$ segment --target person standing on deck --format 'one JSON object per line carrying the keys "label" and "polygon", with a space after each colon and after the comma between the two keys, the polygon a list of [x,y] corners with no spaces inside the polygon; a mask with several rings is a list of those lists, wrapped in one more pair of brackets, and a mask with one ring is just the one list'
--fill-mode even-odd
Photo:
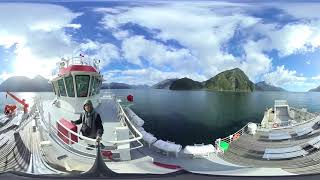
{"label": "person standing on deck", "polygon": [[[101,140],[102,135],[104,131],[102,124],[101,118],[99,113],[94,110],[91,100],[86,100],[83,107],[84,108],[84,112],[82,113],[81,114],[79,119],[75,121],[70,121],[75,124],[81,124],[82,122],[82,126],[80,130],[83,136],[85,136],[89,138],[95,139],[98,141],[97,142]],[[90,149],[95,146],[94,145],[88,144],[89,147],[92,147],[86,149]]]}

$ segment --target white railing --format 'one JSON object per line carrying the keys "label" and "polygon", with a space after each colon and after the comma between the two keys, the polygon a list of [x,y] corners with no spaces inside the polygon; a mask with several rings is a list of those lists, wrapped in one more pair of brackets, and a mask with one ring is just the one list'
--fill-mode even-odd
{"label": "white railing", "polygon": [[[222,152],[224,151],[220,149],[220,142],[223,141],[229,144],[230,144],[234,141],[235,141],[242,136],[245,131],[245,130],[250,123],[253,123],[251,122],[247,123],[246,125],[236,132],[224,138],[219,138],[215,140],[215,146],[214,144],[215,148],[219,151],[217,152]],[[258,128],[260,126],[261,128],[261,125],[259,124],[257,124]]]}
{"label": "white railing", "polygon": [[[58,135],[58,133],[62,135],[66,138],[69,143],[59,143],[61,144],[65,144],[68,148],[74,152],[80,152],[80,154],[88,155],[94,157],[96,153],[88,153],[88,151],[81,151],[79,148],[75,148],[78,146],[82,146],[82,148],[87,148],[87,144],[82,144],[79,142],[75,142],[72,138],[72,136],[76,136],[78,139],[80,138],[89,142],[92,144],[96,144],[96,140],[91,138],[86,137],[82,135],[71,130],[70,130],[61,123],[58,121],[54,121],[64,128],[67,132],[67,135],[64,135],[64,133],[60,131],[55,127],[54,123],[52,123],[51,115],[48,111],[48,116],[47,118],[48,122],[46,122],[46,118],[44,117],[44,113],[42,107],[42,102],[40,101],[37,103],[39,107],[39,113],[41,117],[42,121],[42,122],[46,127],[50,135],[61,142],[62,142],[61,138]],[[125,140],[106,141],[104,140],[100,141],[106,146],[111,145],[113,146],[119,144],[123,144],[127,143],[136,142],[138,143],[138,146],[126,148],[130,150],[131,150],[143,147],[143,145],[140,141],[142,138],[142,134],[134,127],[129,119],[125,113],[121,105],[117,102],[117,99],[114,95],[113,99],[116,102],[118,115],[120,119],[124,120],[124,125],[128,127],[134,138],[129,139]],[[116,150],[112,150],[113,152],[117,152],[117,148]],[[100,151],[104,151],[103,149]]]}
{"label": "white railing", "polygon": [[[215,140],[215,148],[219,151],[217,152],[222,152],[224,151],[220,149],[219,143],[222,141],[223,141],[229,144],[236,140],[241,136],[242,136],[249,123],[252,123],[250,122],[236,132],[224,138],[219,138]],[[299,123],[293,125],[282,127],[281,126],[277,128],[267,128],[261,127],[261,124],[259,123],[255,123],[257,126],[257,130],[261,130],[266,129],[271,130],[276,130],[290,128],[301,125],[309,123],[313,121],[320,121],[320,113],[318,116],[316,113],[316,116],[309,112],[308,113],[316,117],[311,118],[310,120]]]}
{"label": "white railing", "polygon": [[67,59],[62,59],[62,62],[65,62],[67,67],[71,65],[84,65],[93,66],[97,71],[99,70],[98,65],[100,62],[100,60],[96,59],[92,59],[88,57],[77,56],[79,57],[74,57]]}
{"label": "white railing", "polygon": [[314,118],[309,119],[309,120],[294,124],[292,124],[288,126],[280,126],[276,128],[271,128],[275,130],[290,128],[298,126],[309,123],[317,119],[318,117],[319,116],[315,116]]}

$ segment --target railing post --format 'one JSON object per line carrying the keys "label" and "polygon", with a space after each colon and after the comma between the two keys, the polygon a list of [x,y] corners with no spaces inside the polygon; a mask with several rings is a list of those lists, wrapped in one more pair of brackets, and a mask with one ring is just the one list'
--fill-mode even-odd
{"label": "railing post", "polygon": [[70,131],[68,131],[68,144],[72,144],[71,139]]}
{"label": "railing post", "polygon": [[[50,135],[51,133],[51,115],[49,111],[48,113],[48,125],[49,123],[48,129]],[[43,121],[45,121],[44,118]]]}

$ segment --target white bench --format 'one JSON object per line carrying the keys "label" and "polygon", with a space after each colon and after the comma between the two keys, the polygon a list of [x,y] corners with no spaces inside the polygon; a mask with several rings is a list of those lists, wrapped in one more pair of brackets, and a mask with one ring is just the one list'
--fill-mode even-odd
{"label": "white bench", "polygon": [[148,143],[150,149],[151,144],[155,143],[157,140],[157,138],[152,134],[145,131],[141,131],[142,136],[143,134],[143,140],[147,143]]}
{"label": "white bench", "polygon": [[161,140],[159,140],[157,141],[152,145],[158,149],[166,152],[167,156],[169,155],[169,151],[170,152],[176,153],[175,154],[177,158],[179,152],[181,151],[182,147],[181,145],[173,143],[174,142],[170,142],[166,141],[168,142]]}
{"label": "white bench", "polygon": [[202,145],[186,146],[184,149],[184,153],[187,154],[191,155],[196,158],[198,157],[200,158],[205,156],[209,157],[210,155],[211,154],[215,152],[215,149],[213,145],[211,144],[207,144],[209,145]]}
{"label": "white bench", "polygon": [[278,148],[267,148],[263,156],[264,159],[284,159],[293,158],[301,156],[304,156],[308,153],[304,150],[303,150],[301,146],[292,146],[294,147]]}
{"label": "white bench", "polygon": [[291,135],[287,132],[273,132],[269,133],[269,140],[281,140],[290,139],[291,137]]}
{"label": "white bench", "polygon": [[309,126],[310,127],[300,127],[295,129],[295,133],[299,136],[301,136],[309,133],[313,131],[313,128]]}

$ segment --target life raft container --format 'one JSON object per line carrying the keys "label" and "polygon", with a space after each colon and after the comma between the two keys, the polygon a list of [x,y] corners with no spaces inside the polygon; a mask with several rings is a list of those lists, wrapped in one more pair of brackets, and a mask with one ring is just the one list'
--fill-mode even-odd
{"label": "life raft container", "polygon": [[6,115],[10,115],[14,113],[16,111],[17,107],[16,105],[7,105],[9,104],[5,105],[4,114]]}
{"label": "life raft container", "polygon": [[101,153],[103,157],[106,157],[110,160],[114,159],[112,157],[113,153],[110,151],[102,150]]}

